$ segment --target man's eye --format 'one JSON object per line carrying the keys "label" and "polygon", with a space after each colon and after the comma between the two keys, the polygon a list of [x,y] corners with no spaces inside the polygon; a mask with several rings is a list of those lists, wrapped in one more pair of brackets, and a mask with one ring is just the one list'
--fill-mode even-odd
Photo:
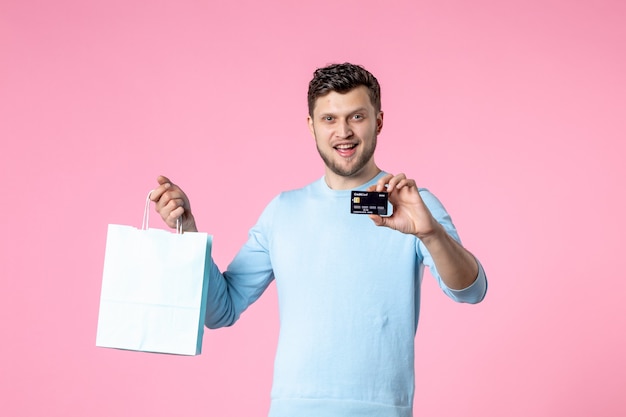
{"label": "man's eye", "polygon": [[358,120],[363,119],[363,116],[359,114],[357,114],[353,116],[353,119]]}
{"label": "man's eye", "polygon": [[333,119],[333,117],[331,116],[326,116],[322,119],[325,121],[332,121]]}

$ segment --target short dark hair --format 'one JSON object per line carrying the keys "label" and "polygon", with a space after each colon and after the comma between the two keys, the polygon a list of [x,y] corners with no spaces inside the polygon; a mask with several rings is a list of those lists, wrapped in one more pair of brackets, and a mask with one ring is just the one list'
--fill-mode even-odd
{"label": "short dark hair", "polygon": [[381,109],[380,86],[377,79],[373,75],[360,65],[351,64],[346,62],[342,64],[334,64],[315,70],[313,78],[309,83],[308,96],[308,105],[309,115],[313,117],[313,111],[317,98],[321,97],[333,91],[340,93],[346,93],[355,88],[360,86],[364,86],[368,89],[368,93],[372,104],[378,113]]}

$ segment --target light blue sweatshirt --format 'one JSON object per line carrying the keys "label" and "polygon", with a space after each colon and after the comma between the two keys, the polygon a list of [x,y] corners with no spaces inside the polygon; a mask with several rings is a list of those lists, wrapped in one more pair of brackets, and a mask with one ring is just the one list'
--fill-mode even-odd
{"label": "light blue sweatshirt", "polygon": [[[331,190],[323,178],[301,189],[280,194],[266,208],[249,234],[249,238],[223,275],[213,263],[209,284],[206,325],[213,328],[232,325],[244,310],[262,294],[274,278],[279,297],[280,333],[275,362],[270,417],[412,417],[414,386],[414,340],[419,314],[421,281],[424,265],[428,266],[444,292],[455,301],[473,303],[481,301],[486,293],[487,283],[482,266],[477,280],[468,288],[458,291],[447,288],[440,278],[425,246],[416,237],[383,227],[377,227],[367,215],[350,214],[350,190]],[[429,191],[421,189],[419,193],[433,215],[457,241],[458,236],[449,216],[441,204]],[[383,173],[357,189],[363,190],[377,181]]]}

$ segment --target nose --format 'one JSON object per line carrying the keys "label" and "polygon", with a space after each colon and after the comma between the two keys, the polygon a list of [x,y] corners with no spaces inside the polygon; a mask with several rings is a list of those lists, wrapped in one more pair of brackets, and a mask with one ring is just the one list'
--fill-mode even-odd
{"label": "nose", "polygon": [[337,125],[337,128],[336,135],[341,138],[347,138],[351,136],[352,135],[352,131],[349,124],[344,120],[340,120]]}

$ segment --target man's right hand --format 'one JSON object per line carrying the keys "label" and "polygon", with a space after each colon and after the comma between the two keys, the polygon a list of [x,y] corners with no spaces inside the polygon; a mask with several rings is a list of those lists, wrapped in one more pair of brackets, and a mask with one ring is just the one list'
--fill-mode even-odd
{"label": "man's right hand", "polygon": [[190,203],[188,198],[184,192],[176,185],[172,183],[169,179],[160,175],[157,179],[159,186],[152,191],[149,199],[156,203],[156,210],[168,226],[172,228],[176,228],[176,222],[179,217],[182,222],[182,231],[197,232],[195,220],[191,212]]}

